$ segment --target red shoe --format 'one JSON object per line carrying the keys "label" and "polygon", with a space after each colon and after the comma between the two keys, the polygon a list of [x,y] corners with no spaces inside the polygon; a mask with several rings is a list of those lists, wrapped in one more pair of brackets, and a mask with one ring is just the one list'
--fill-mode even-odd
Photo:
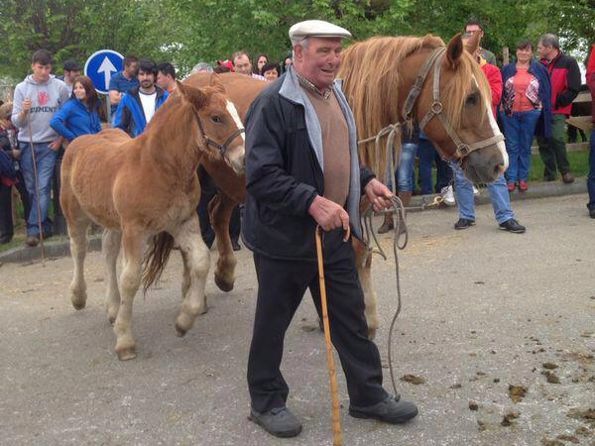
{"label": "red shoe", "polygon": [[520,180],[519,183],[519,190],[524,192],[528,190],[528,185],[526,181],[524,180]]}
{"label": "red shoe", "polygon": [[513,182],[508,182],[507,184],[507,188],[509,192],[513,192],[516,186],[517,185]]}

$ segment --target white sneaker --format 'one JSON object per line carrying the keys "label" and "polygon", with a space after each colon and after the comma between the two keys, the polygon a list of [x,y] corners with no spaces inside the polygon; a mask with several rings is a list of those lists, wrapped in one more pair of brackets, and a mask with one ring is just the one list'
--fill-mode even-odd
{"label": "white sneaker", "polygon": [[476,197],[480,195],[480,193],[478,189],[474,184],[473,186],[473,193],[474,197]]}
{"label": "white sneaker", "polygon": [[441,191],[441,195],[443,199],[443,202],[448,206],[455,206],[456,202],[452,185],[451,185],[444,187]]}

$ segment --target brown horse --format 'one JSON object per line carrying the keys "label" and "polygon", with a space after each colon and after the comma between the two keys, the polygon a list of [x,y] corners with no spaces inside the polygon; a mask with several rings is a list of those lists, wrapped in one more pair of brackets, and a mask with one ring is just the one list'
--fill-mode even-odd
{"label": "brown horse", "polygon": [[[339,78],[343,78],[343,88],[355,116],[359,138],[364,139],[373,136],[388,125],[415,120],[423,124],[424,130],[444,158],[460,160],[467,176],[474,182],[491,182],[506,168],[508,162],[502,137],[490,111],[490,94],[484,75],[470,56],[464,51],[460,35],[453,37],[447,46],[439,37],[428,35],[423,37],[376,37],[352,45],[344,51]],[[218,226],[218,214],[226,213],[220,207],[233,206],[245,193],[245,185],[220,163],[210,161],[204,166],[223,192],[221,201],[216,203],[217,213],[211,213],[211,219]],[[364,244],[354,238],[354,246],[359,275],[366,299],[366,316],[371,337],[377,329],[376,299],[371,280],[371,253]],[[240,117],[244,118],[247,106],[267,84],[240,75],[225,74],[218,77],[225,86],[232,101],[239,106]],[[386,160],[385,153],[376,153],[373,143],[360,144],[360,159],[381,174],[385,172]],[[188,78],[186,83],[196,86],[208,84],[211,75],[199,73]],[[227,227],[218,229],[217,236],[228,238]]]}
{"label": "brown horse", "polygon": [[[131,324],[133,300],[142,280],[146,289],[161,273],[175,242],[181,251],[184,263],[182,287],[183,302],[175,325],[178,335],[183,336],[192,326],[197,315],[206,312],[205,283],[210,264],[208,250],[202,240],[195,210],[201,193],[196,173],[199,162],[206,159],[218,160],[228,165],[233,175],[243,173],[244,144],[240,119],[233,116],[222,86],[215,84],[198,89],[178,83],[177,90],[156,112],[143,134],[133,139],[119,129],[104,130],[96,135],[86,135],[75,139],[66,150],[61,171],[62,185],[60,200],[67,221],[74,267],[74,275],[71,287],[73,307],[83,309],[86,303],[86,287],[83,268],[86,249],[86,229],[92,221],[104,227],[103,247],[107,269],[107,314],[117,337],[115,349],[120,360],[132,359],[136,356]],[[121,245],[124,252],[119,288],[116,276],[116,262]],[[151,247],[143,266],[143,259],[147,242]]]}

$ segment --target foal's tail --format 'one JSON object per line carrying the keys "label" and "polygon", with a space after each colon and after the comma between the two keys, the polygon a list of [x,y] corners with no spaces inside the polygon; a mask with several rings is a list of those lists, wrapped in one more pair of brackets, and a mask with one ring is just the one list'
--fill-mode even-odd
{"label": "foal's tail", "polygon": [[143,263],[143,271],[142,280],[144,293],[146,293],[147,289],[160,278],[174,245],[174,239],[168,232],[161,232],[154,236],[152,241],[152,245],[145,257]]}

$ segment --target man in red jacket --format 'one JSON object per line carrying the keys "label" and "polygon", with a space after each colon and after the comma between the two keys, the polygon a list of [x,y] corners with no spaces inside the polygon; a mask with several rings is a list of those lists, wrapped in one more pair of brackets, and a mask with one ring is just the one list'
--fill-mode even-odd
{"label": "man in red jacket", "polygon": [[553,34],[544,34],[540,39],[537,46],[537,50],[542,62],[548,70],[551,82],[552,124],[552,138],[538,137],[539,151],[545,166],[544,171],[544,181],[552,181],[556,179],[556,171],[561,172],[563,183],[572,183],[575,179],[570,173],[570,168],[567,157],[565,139],[565,121],[570,114],[572,103],[578,94],[580,87],[580,72],[579,67],[575,59],[560,52],[558,37]]}
{"label": "man in red jacket", "polygon": [[[517,221],[511,207],[509,195],[504,175],[500,174],[494,182],[487,184],[487,188],[493,208],[496,220],[500,229],[508,232],[520,234],[525,232],[526,228]],[[473,185],[464,175],[462,170],[455,162],[449,162],[454,173],[455,193],[459,219],[454,225],[454,230],[463,230],[475,225],[475,215]],[[492,115],[490,119],[496,127],[495,110],[500,101],[503,87],[500,71],[497,67],[486,62],[481,53],[477,37],[473,43],[468,36],[464,36],[463,41],[466,48],[478,62],[489,83],[491,98]]]}

